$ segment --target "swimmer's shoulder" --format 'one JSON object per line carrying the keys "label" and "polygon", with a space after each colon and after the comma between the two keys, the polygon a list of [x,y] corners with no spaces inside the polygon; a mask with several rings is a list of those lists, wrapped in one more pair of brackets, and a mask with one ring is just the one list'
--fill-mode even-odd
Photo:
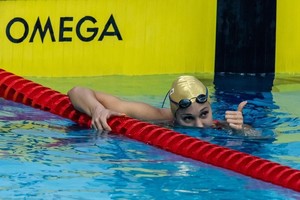
{"label": "swimmer's shoulder", "polygon": [[159,109],[162,117],[161,116],[161,120],[167,120],[172,121],[174,117],[172,113],[170,108],[161,108]]}

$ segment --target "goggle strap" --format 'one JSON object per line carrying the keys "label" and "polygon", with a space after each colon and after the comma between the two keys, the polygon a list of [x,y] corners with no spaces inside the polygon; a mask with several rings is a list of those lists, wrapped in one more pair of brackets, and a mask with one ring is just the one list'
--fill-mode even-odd
{"label": "goggle strap", "polygon": [[167,96],[169,96],[170,90],[166,93],[166,94],[163,101],[161,108],[164,108],[164,106]]}

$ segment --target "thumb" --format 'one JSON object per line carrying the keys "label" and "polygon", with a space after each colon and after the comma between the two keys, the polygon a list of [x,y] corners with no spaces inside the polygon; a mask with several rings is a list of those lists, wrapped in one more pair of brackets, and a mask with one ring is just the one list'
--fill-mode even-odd
{"label": "thumb", "polygon": [[244,107],[247,103],[247,101],[244,101],[242,102],[238,105],[238,107],[237,111],[243,112],[242,111]]}

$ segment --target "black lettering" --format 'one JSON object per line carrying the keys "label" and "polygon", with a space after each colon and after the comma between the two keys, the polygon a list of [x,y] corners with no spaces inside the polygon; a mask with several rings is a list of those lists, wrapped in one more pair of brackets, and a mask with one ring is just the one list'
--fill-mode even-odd
{"label": "black lettering", "polygon": [[41,39],[42,43],[43,43],[45,36],[48,30],[49,30],[52,42],[55,42],[55,40],[53,28],[49,17],[48,18],[43,30],[39,17],[38,18],[36,22],[34,27],[33,32],[29,41],[29,42],[33,42],[35,36],[37,31],[39,31],[39,32]]}
{"label": "black lettering", "polygon": [[[8,23],[8,24],[6,28],[6,33],[7,37],[11,42],[16,43],[20,43],[24,41],[27,36],[29,32],[29,28],[28,24],[23,18],[17,17],[13,19]],[[15,38],[12,36],[10,31],[13,24],[17,22],[19,22],[23,24],[24,28],[24,32],[23,36],[22,36],[19,38]]]}
{"label": "black lettering", "polygon": [[[105,26],[105,27],[100,36],[98,41],[102,41],[105,35],[106,36],[117,36],[118,40],[122,40],[122,38],[118,28],[114,19],[113,15],[111,15]],[[109,32],[108,30],[110,26],[111,24],[114,30],[114,32]]]}
{"label": "black lettering", "polygon": [[98,32],[98,28],[87,28],[87,32],[89,32],[94,33],[89,37],[85,37],[81,34],[80,30],[82,25],[85,21],[91,21],[94,25],[97,21],[94,17],[90,16],[86,16],[84,17],[77,23],[76,30],[77,37],[82,41],[87,42],[92,41],[94,39]]}
{"label": "black lettering", "polygon": [[65,27],[65,22],[68,21],[73,21],[73,17],[61,17],[60,20],[60,25],[59,40],[61,42],[68,42],[72,41],[72,38],[70,37],[64,37],[64,32],[70,32],[72,31],[72,27]]}

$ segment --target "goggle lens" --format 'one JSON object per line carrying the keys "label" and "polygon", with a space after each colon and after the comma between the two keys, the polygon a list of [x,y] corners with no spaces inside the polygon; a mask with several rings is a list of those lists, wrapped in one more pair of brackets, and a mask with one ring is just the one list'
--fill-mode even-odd
{"label": "goggle lens", "polygon": [[205,103],[207,100],[207,95],[201,94],[197,96],[196,101],[198,103]]}
{"label": "goggle lens", "polygon": [[192,103],[190,99],[184,99],[180,100],[178,104],[180,108],[185,108],[189,107]]}

